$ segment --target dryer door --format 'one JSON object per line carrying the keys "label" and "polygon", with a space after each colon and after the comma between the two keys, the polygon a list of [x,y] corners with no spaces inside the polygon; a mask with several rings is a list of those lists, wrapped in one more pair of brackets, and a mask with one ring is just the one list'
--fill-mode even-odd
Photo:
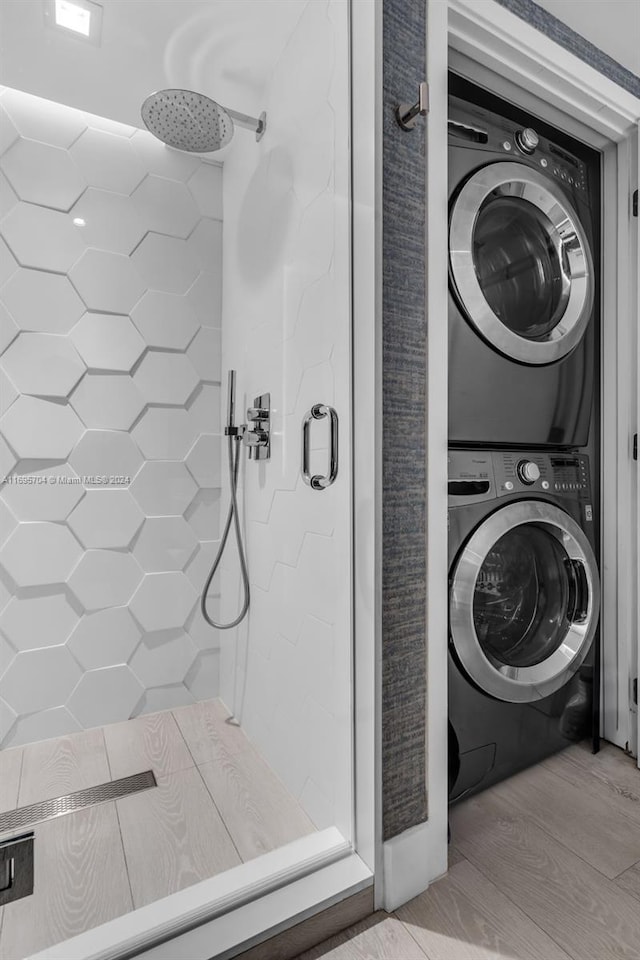
{"label": "dryer door", "polygon": [[452,206],[449,234],[450,268],[454,288],[469,320],[489,343],[509,358],[531,365],[551,363],[568,354],[579,342],[590,320],[594,296],[594,267],[588,241],[577,215],[557,183],[535,170],[518,162],[497,162],[481,168],[466,181]]}
{"label": "dryer door", "polygon": [[472,534],[460,554],[453,571],[450,594],[450,634],[457,658],[475,684],[488,694],[508,702],[530,702],[546,697],[563,686],[577,670],[589,651],[596,628],[599,611],[600,591],[596,560],[584,532],[566,512],[553,505],[538,501],[510,502],[488,517]]}

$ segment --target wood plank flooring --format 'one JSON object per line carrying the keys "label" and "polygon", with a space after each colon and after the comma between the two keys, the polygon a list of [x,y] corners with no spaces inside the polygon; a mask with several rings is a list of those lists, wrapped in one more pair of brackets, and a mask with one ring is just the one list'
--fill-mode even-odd
{"label": "wood plank flooring", "polygon": [[196,767],[158,778],[158,788],[116,801],[135,907],[139,907],[239,864],[241,859]]}
{"label": "wood plank flooring", "polygon": [[222,701],[209,701],[14,749],[0,751],[0,812],[152,769],[159,784],[156,788],[35,825],[35,888],[32,896],[0,908],[0,960],[17,960],[315,831],[314,825],[264,761],[239,727],[227,722],[229,714]]}
{"label": "wood plank flooring", "polygon": [[585,745],[578,745],[454,807],[451,812],[452,841],[449,874],[394,914],[380,913],[301,955],[299,960],[550,960],[640,960],[640,773],[634,760],[607,743],[595,758]]}
{"label": "wood plank flooring", "polygon": [[0,751],[0,811],[14,809],[17,805],[22,765],[22,748]]}
{"label": "wood plank flooring", "polygon": [[30,744],[24,747],[18,802],[19,807],[64,795],[103,783],[111,779],[102,729],[97,728],[55,739]]}
{"label": "wood plank flooring", "polygon": [[84,809],[74,814],[39,824],[35,831],[34,861],[36,882],[33,895],[5,906],[0,942],[0,960],[17,960],[131,910],[133,907],[121,843],[117,842],[118,824],[114,803]]}

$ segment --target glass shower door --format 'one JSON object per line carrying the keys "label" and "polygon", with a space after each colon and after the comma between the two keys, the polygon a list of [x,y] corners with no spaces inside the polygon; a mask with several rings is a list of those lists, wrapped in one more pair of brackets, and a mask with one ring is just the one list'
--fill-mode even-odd
{"label": "glass shower door", "polygon": [[[107,2],[102,5],[102,35],[85,38],[11,0],[0,11],[3,68],[0,77],[2,219],[0,455],[0,843],[16,837],[15,825],[34,834],[34,891],[15,899],[0,893],[0,956],[23,957],[76,937],[125,937],[118,917],[141,930],[146,920],[137,910],[164,898],[167,917],[191,904],[243,896],[257,871],[268,888],[270,870],[294,872],[307,856],[352,840],[352,570],[349,5],[347,0]],[[225,408],[228,370],[236,371],[237,516],[248,569],[249,609],[236,627],[215,630],[202,614],[201,598],[221,545],[230,497]],[[171,89],[172,123],[194,124],[197,104],[214,102],[234,123],[214,150],[175,149],[146,130],[139,109],[151,92]],[[206,594],[206,610],[216,623],[232,622],[243,608],[243,585],[233,524],[223,557]],[[335,477],[327,485],[306,483],[302,468],[305,420],[310,475]],[[255,439],[268,422],[269,457]],[[191,91],[187,108],[175,91]],[[90,932],[111,920],[110,932]],[[248,118],[263,118],[259,132]]]}

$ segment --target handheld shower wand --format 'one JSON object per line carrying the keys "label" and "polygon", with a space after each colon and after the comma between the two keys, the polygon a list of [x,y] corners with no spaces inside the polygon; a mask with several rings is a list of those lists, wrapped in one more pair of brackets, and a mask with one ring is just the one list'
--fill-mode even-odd
{"label": "handheld shower wand", "polygon": [[236,370],[228,370],[228,377],[227,400],[227,430],[231,431],[234,427],[235,409],[235,392]]}
{"label": "handheld shower wand", "polygon": [[[228,439],[228,454],[230,493],[230,502],[224,529],[216,556],[203,590],[201,598],[201,610],[204,618],[212,627],[222,630],[233,628],[241,622],[248,612],[250,601],[250,591],[247,564],[238,515],[237,492],[240,458],[243,438],[246,429],[245,425],[236,426],[234,422],[235,416],[235,384],[236,374],[235,370],[229,370],[228,377],[227,404],[227,424],[224,432]],[[207,598],[209,589],[225,551],[232,523],[233,523],[240,564],[243,595],[243,601],[239,614],[230,623],[218,623],[209,616],[207,609]]]}

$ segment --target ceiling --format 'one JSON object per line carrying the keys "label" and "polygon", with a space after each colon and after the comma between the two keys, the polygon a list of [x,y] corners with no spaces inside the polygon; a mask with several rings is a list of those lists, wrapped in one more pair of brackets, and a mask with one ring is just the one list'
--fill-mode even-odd
{"label": "ceiling", "polygon": [[0,83],[104,117],[141,127],[140,105],[150,92],[167,87],[182,87],[201,91],[228,107],[251,114],[260,114],[263,92],[274,65],[305,6],[307,0],[100,0],[103,8],[102,38],[99,46],[49,25],[45,20],[45,0],[2,0],[0,7]]}
{"label": "ceiling", "polygon": [[[99,47],[48,25],[44,15],[46,0],[2,0],[0,7],[0,83],[101,116],[140,127],[139,106],[150,92],[167,87],[182,87],[201,91],[228,107],[257,116],[263,108],[264,91],[274,65],[308,0],[100,0],[103,11],[102,37]],[[633,72],[640,76],[640,2],[629,0],[535,0],[540,5]]]}
{"label": "ceiling", "polygon": [[598,47],[623,66],[640,77],[640,2],[636,0],[534,0],[538,5],[566,24],[577,33]]}

